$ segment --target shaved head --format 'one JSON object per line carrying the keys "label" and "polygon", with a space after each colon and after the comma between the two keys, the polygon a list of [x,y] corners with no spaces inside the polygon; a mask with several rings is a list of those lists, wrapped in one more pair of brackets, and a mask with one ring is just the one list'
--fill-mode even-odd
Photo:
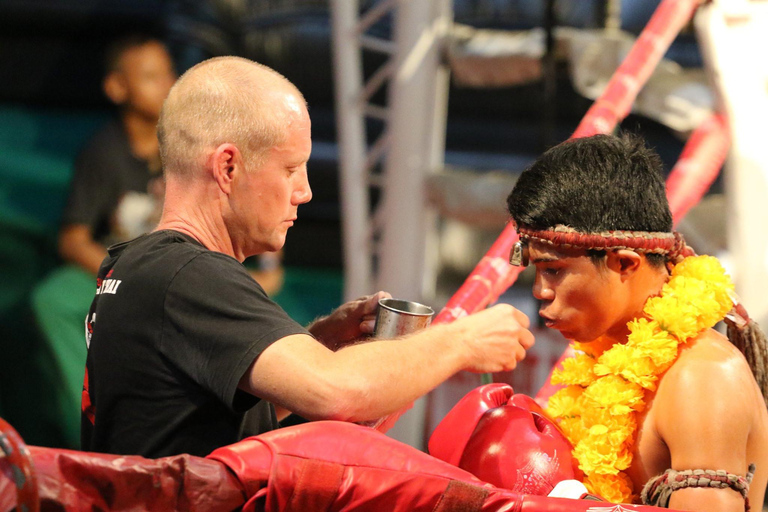
{"label": "shaved head", "polygon": [[251,168],[258,166],[261,159],[270,148],[282,142],[286,136],[286,127],[295,115],[300,115],[306,108],[305,101],[298,89],[279,73],[263,65],[238,57],[218,57],[203,62],[188,70],[174,85],[163,106],[158,126],[158,135],[164,170],[168,175],[189,176],[204,165],[206,151],[227,142],[236,145]]}

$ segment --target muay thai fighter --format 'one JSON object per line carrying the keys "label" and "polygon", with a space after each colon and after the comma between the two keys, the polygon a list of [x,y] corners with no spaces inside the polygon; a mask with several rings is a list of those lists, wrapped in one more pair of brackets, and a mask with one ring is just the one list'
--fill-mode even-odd
{"label": "muay thai fighter", "polygon": [[[550,398],[547,411],[569,439],[588,490],[613,502],[639,502],[703,512],[741,511],[762,505],[768,477],[768,424],[765,338],[739,305],[734,305],[733,285],[716,258],[692,256],[679,235],[673,233],[659,157],[637,137],[597,136],[565,142],[549,150],[522,174],[508,199],[508,208],[521,238],[512,257],[513,263],[536,267],[533,295],[540,301],[540,314],[547,325],[572,340],[578,355],[553,374],[551,382],[565,386]],[[484,409],[496,410],[505,398],[490,400],[480,392],[447,418],[451,428],[471,417],[482,418]],[[463,440],[440,435],[430,441],[430,451],[442,457]],[[712,328],[727,316],[731,342]],[[489,451],[496,445],[485,443]]]}

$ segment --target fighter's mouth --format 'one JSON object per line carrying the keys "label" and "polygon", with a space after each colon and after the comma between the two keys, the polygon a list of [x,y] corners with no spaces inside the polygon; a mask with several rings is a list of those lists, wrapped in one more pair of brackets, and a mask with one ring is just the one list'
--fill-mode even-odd
{"label": "fighter's mouth", "polygon": [[555,328],[553,327],[557,324],[556,320],[549,317],[541,312],[539,312],[539,315],[542,319],[546,327],[551,328]]}

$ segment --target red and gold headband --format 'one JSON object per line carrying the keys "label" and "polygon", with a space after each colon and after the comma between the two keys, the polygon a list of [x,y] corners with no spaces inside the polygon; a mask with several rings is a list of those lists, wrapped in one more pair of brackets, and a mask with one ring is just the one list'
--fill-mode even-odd
{"label": "red and gold headband", "polygon": [[536,230],[519,224],[516,228],[520,239],[513,247],[510,257],[510,264],[517,266],[528,266],[528,241],[532,240],[560,247],[594,250],[608,250],[627,249],[642,253],[663,254],[668,255],[671,262],[676,262],[687,256],[691,256],[695,252],[686,244],[682,235],[677,232],[657,232],[617,230],[594,233],[584,233],[563,225],[557,225],[550,229],[544,230]]}

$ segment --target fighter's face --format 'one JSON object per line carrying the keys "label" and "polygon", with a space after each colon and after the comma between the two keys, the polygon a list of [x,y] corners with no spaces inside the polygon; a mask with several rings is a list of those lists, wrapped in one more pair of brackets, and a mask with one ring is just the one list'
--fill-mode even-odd
{"label": "fighter's face", "polygon": [[532,294],[541,302],[539,313],[548,327],[558,330],[568,339],[583,342],[591,341],[605,334],[625,329],[627,306],[624,302],[624,291],[619,282],[620,276],[608,268],[596,263],[587,255],[585,250],[557,248],[538,242],[531,242],[529,246],[530,263],[536,268],[536,276]]}
{"label": "fighter's face", "polygon": [[283,247],[288,229],[293,225],[298,215],[298,206],[311,200],[312,192],[308,182],[307,164],[311,151],[311,123],[306,109],[302,104],[299,112],[291,116],[286,128],[287,136],[284,142],[271,148],[258,166],[239,176],[232,204],[236,217],[240,220],[243,233],[243,244],[246,255],[278,250]]}

